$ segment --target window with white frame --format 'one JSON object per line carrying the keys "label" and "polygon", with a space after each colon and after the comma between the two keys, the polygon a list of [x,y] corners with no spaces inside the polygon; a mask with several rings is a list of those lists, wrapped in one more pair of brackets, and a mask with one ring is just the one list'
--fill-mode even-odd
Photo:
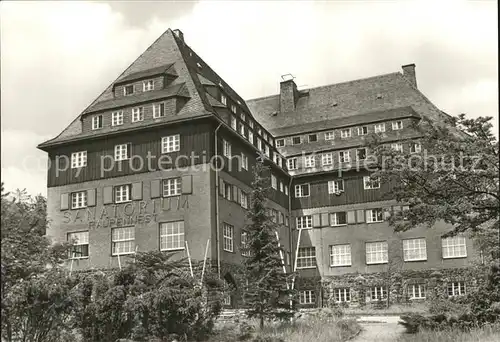
{"label": "window with white frame", "polygon": [[301,143],[301,137],[299,136],[295,136],[297,137],[292,137],[292,145],[302,144]]}
{"label": "window with white frame", "polygon": [[127,185],[123,185],[115,186],[114,189],[114,199],[115,203],[120,203],[127,202],[131,200],[131,186],[132,185],[128,184]]}
{"label": "window with white frame", "polygon": [[270,157],[270,150],[269,145],[265,144],[264,145],[264,152],[267,157]]}
{"label": "window with white frame", "polygon": [[240,114],[240,118],[244,123],[246,120],[246,118],[245,113],[241,112]]}
{"label": "window with white frame", "polygon": [[395,151],[400,152],[402,153],[403,151],[403,144],[401,143],[392,143],[391,145],[391,149]]}
{"label": "window with white frame", "polygon": [[374,125],[374,132],[376,133],[380,133],[385,132],[385,123],[379,123]]}
{"label": "window with white frame", "polygon": [[240,203],[243,208],[248,209],[248,196],[245,192],[241,191],[240,194]]}
{"label": "window with white frame", "polygon": [[461,236],[454,236],[452,237],[442,238],[442,255],[444,259],[451,258],[461,258],[467,256],[466,245],[466,241],[465,237]]}
{"label": "window with white frame", "polygon": [[347,223],[347,213],[345,212],[336,212],[330,214],[330,225],[333,226],[337,226],[346,225]]}
{"label": "window with white frame", "polygon": [[367,156],[367,149],[365,148],[360,148],[356,149],[356,157],[358,161],[365,160]]}
{"label": "window with white frame", "polygon": [[288,188],[289,187],[285,186],[284,191],[285,195],[289,196],[288,195]]}
{"label": "window with white frame", "polygon": [[415,299],[426,299],[426,294],[425,296],[426,291],[425,284],[411,284],[407,286],[407,291],[408,297],[410,300]]}
{"label": "window with white frame", "polygon": [[123,125],[124,121],[124,112],[122,111],[115,111],[117,112],[112,112],[112,126],[116,126]]}
{"label": "window with white frame", "polygon": [[350,288],[335,288],[334,290],[333,288],[333,293],[335,302],[339,303],[346,302],[350,302],[350,297],[351,299],[350,292]]}
{"label": "window with white frame", "polygon": [[344,181],[343,179],[339,179],[339,180],[328,181],[328,192],[329,194],[333,194],[338,193],[344,191]]}
{"label": "window with white frame", "polygon": [[237,111],[237,107],[233,104],[231,104],[230,109],[233,113],[236,113]]}
{"label": "window with white frame", "polygon": [[231,200],[232,198],[232,185],[225,182],[224,185],[224,198],[228,199],[226,200]]}
{"label": "window with white frame", "polygon": [[315,268],[316,266],[316,258],[315,247],[301,247],[298,249],[297,262],[297,268]]}
{"label": "window with white frame", "polygon": [[316,298],[314,290],[303,290],[299,291],[299,303],[302,304],[313,304],[316,302]]}
{"label": "window with white frame", "polygon": [[234,227],[233,226],[226,223],[224,223],[223,230],[223,249],[226,251],[233,252],[234,229]]}
{"label": "window with white frame", "polygon": [[231,158],[232,156],[232,151],[231,153],[232,148],[231,144],[226,140],[223,140],[223,155],[228,158]]}
{"label": "window with white frame", "polygon": [[347,138],[351,137],[351,129],[349,128],[345,129],[342,129],[341,132],[341,138]]}
{"label": "window with white frame", "polygon": [[449,282],[447,288],[448,296],[452,297],[457,296],[462,296],[466,294],[466,289],[465,282],[461,281],[459,281]]}
{"label": "window with white frame", "polygon": [[255,139],[257,140],[257,149],[260,151],[262,151],[262,140],[259,138]]}
{"label": "window with white frame", "polygon": [[304,164],[305,168],[311,168],[315,167],[315,159],[314,155],[310,155],[312,156],[304,156]]}
{"label": "window with white frame", "polygon": [[383,222],[383,210],[380,208],[376,208],[374,209],[370,209],[366,210],[366,215],[367,223],[370,223]]}
{"label": "window with white frame", "polygon": [[285,139],[276,139],[276,147],[284,147],[285,145]]}
{"label": "window with white frame", "polygon": [[231,297],[230,293],[223,293],[223,305],[226,306],[230,306],[231,304]]}
{"label": "window with white frame", "polygon": [[298,167],[297,158],[288,158],[287,161],[287,169],[290,170],[296,170]]}
{"label": "window with white frame", "polygon": [[279,184],[279,188],[280,192],[284,192],[284,185],[282,181],[280,181]]}
{"label": "window with white frame", "polygon": [[167,137],[162,137],[161,145],[162,149],[162,153],[168,153],[173,152],[180,151],[180,136],[181,135],[177,134],[176,135],[166,136]]}
{"label": "window with white frame", "polygon": [[249,122],[249,127],[253,129],[254,128],[254,124],[253,120],[249,119],[248,124]]}
{"label": "window with white frame", "polygon": [[130,254],[135,252],[135,227],[124,227],[120,228],[112,228],[112,255],[117,255]]}
{"label": "window with white frame", "polygon": [[179,176],[178,178],[174,178],[164,179],[162,183],[163,187],[162,189],[162,193],[163,197],[168,197],[177,196],[181,195],[181,179]]}
{"label": "window with white frame", "polygon": [[76,232],[68,233],[67,237],[67,241],[72,244],[69,250],[69,259],[76,259],[85,258],[89,257],[89,231],[84,231],[82,232]]}
{"label": "window with white frame", "polygon": [[165,104],[163,103],[155,103],[157,104],[153,104],[153,118],[158,118],[163,117],[166,115],[165,108]]}
{"label": "window with white frame", "polygon": [[351,248],[350,244],[343,244],[341,245],[331,245],[330,248],[330,266],[334,267],[337,266],[351,266]]}
{"label": "window with white frame", "polygon": [[135,89],[134,90],[134,85],[128,85],[124,87],[124,94],[125,96],[130,95],[132,95],[133,94]]}
{"label": "window with white frame", "polygon": [[325,166],[329,165],[333,165],[333,155],[330,151],[330,153],[323,153],[322,156],[322,165]]}
{"label": "window with white frame", "polygon": [[93,130],[102,128],[103,126],[103,116],[101,115],[96,115],[92,117],[92,128]]}
{"label": "window with white frame", "polygon": [[233,115],[230,116],[230,121],[231,127],[235,130],[237,130],[237,120],[235,116]]}
{"label": "window with white frame", "polygon": [[85,167],[87,164],[87,151],[78,151],[80,152],[75,152],[71,154],[71,168],[76,168]]}
{"label": "window with white frame", "polygon": [[127,160],[130,157],[129,144],[118,144],[120,145],[115,145],[114,153],[115,161]]}
{"label": "window with white frame", "polygon": [[225,95],[221,94],[221,102],[222,104],[227,105],[227,97]]}
{"label": "window with white frame", "polygon": [[296,217],[296,228],[299,229],[308,229],[312,228],[312,216],[310,215],[305,215],[307,216],[302,216]]}
{"label": "window with white frame", "polygon": [[257,133],[260,135],[262,135],[262,129],[260,128],[258,128]]}
{"label": "window with white frame", "polygon": [[376,301],[381,300],[387,298],[387,289],[383,286],[374,286],[376,287],[371,287],[370,292],[372,301]]}
{"label": "window with white frame", "polygon": [[330,132],[326,132],[324,133],[325,139],[325,140],[329,141],[327,140],[334,140],[334,131],[328,131]]}
{"label": "window with white frame", "polygon": [[264,131],[262,134],[263,139],[266,140],[267,140],[268,137],[266,132]]}
{"label": "window with white frame", "polygon": [[387,241],[382,241],[380,242],[367,242],[365,246],[366,250],[366,264],[373,264],[388,263],[388,246]]}
{"label": "window with white frame", "polygon": [[251,252],[247,249],[249,249],[248,242],[248,233],[246,232],[242,232],[241,235],[241,255],[243,256],[247,256],[247,257],[251,256]]}
{"label": "window with white frame", "polygon": [[338,155],[339,157],[339,163],[346,163],[350,162],[350,151],[340,151]]}
{"label": "window with white frame", "polygon": [[421,151],[421,144],[419,143],[411,143],[410,146],[410,152],[413,153],[420,153]]}
{"label": "window with white frame", "polygon": [[376,189],[380,188],[380,180],[379,178],[375,179],[372,180],[370,176],[365,176],[363,177],[364,189],[367,190],[372,189]]}
{"label": "window with white frame", "polygon": [[310,194],[310,185],[308,184],[301,184],[299,185],[295,185],[295,196],[296,198],[303,197],[308,197]]}
{"label": "window with white frame", "polygon": [[144,119],[144,111],[143,107],[136,107],[132,109],[132,122],[136,122],[143,121]]}
{"label": "window with white frame", "polygon": [[243,153],[241,153],[241,165],[242,169],[247,170],[248,170],[248,157]]}
{"label": "window with white frame", "polygon": [[422,261],[427,259],[426,248],[426,242],[425,238],[416,238],[414,239],[404,239],[403,242],[404,261]]}
{"label": "window with white frame", "polygon": [[313,142],[317,142],[317,134],[311,134],[309,135],[308,136],[308,141],[309,143]]}
{"label": "window with white frame", "polygon": [[143,91],[146,92],[146,91],[150,91],[154,90],[154,81],[152,80],[145,80],[147,81],[143,81]]}
{"label": "window with white frame", "polygon": [[185,249],[185,236],[184,221],[175,221],[173,222],[168,222],[160,223],[160,251],[176,250]]}
{"label": "window with white frame", "polygon": [[71,195],[71,208],[73,209],[77,209],[87,207],[87,191],[81,191],[77,192],[73,192]]}
{"label": "window with white frame", "polygon": [[392,130],[401,130],[403,127],[403,122],[401,121],[395,121],[393,122],[392,123]]}
{"label": "window with white frame", "polygon": [[248,130],[248,139],[253,145],[254,140],[254,136],[252,131],[250,130]]}
{"label": "window with white frame", "polygon": [[357,127],[358,136],[367,135],[368,133],[368,128],[367,126]]}
{"label": "window with white frame", "polygon": [[275,175],[271,174],[271,184],[272,188],[277,190],[277,179]]}
{"label": "window with white frame", "polygon": [[245,128],[243,124],[240,124],[240,134],[243,136],[245,136]]}

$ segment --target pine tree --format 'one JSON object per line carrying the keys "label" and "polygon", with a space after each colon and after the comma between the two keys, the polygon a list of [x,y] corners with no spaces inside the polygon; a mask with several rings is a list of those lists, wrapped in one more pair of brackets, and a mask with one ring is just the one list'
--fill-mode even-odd
{"label": "pine tree", "polygon": [[283,268],[283,261],[280,253],[282,249],[277,238],[278,225],[271,220],[267,213],[265,205],[269,186],[269,169],[263,165],[262,159],[259,159],[253,171],[254,179],[252,184],[251,205],[248,215],[251,223],[246,226],[247,239],[243,249],[250,256],[245,259],[246,276],[248,283],[248,288],[244,295],[245,301],[249,307],[246,314],[250,318],[259,318],[261,330],[266,319],[279,319],[283,320],[291,318],[294,313],[294,307],[290,304],[293,293],[290,274],[285,274]]}

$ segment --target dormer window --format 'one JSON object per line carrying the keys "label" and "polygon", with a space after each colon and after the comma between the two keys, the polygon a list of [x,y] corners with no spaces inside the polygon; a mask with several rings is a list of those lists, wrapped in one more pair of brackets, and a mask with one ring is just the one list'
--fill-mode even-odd
{"label": "dormer window", "polygon": [[143,82],[143,90],[144,92],[154,90],[154,84],[153,80],[148,80]]}
{"label": "dormer window", "polygon": [[99,129],[103,127],[103,116],[101,115],[97,115],[92,117],[92,129],[94,130]]}
{"label": "dormer window", "polygon": [[132,95],[134,92],[134,85],[129,85],[124,87],[124,94],[125,96],[130,95]]}
{"label": "dormer window", "polygon": [[165,115],[165,104],[163,103],[156,103],[158,104],[153,104],[153,118],[157,118],[164,117]]}
{"label": "dormer window", "polygon": [[227,97],[225,95],[221,94],[221,103],[225,105],[227,104]]}

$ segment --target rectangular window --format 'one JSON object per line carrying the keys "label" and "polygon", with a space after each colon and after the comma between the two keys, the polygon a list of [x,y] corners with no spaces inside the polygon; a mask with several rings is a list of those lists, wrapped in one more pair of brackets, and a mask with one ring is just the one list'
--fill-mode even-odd
{"label": "rectangular window", "polygon": [[73,209],[77,209],[87,207],[87,191],[78,191],[80,192],[75,192],[71,194],[71,208]]}
{"label": "rectangular window", "polygon": [[146,80],[148,81],[143,81],[143,90],[144,92],[154,90],[154,84],[153,80]]}
{"label": "rectangular window", "polygon": [[103,127],[103,116],[101,115],[96,115],[92,117],[92,129],[94,130],[99,129]]}
{"label": "rectangular window", "polygon": [[342,245],[331,245],[330,248],[330,266],[334,267],[337,266],[351,266],[351,248],[350,244],[344,244]]}
{"label": "rectangular window", "polygon": [[299,136],[295,136],[297,137],[292,137],[292,145],[302,144],[301,143],[301,137]]}
{"label": "rectangular window", "polygon": [[112,126],[116,126],[123,125],[124,121],[124,115],[123,111],[119,111],[115,112],[112,112]]}
{"label": "rectangular window", "polygon": [[119,145],[115,145],[114,153],[115,161],[117,161],[126,160],[130,158],[130,155],[129,144],[121,144]]}
{"label": "rectangular window", "polygon": [[153,118],[158,118],[163,117],[166,115],[165,110],[165,104],[163,103],[156,103],[158,104],[153,104]]}
{"label": "rectangular window", "polygon": [[254,136],[252,131],[250,130],[248,130],[248,139],[253,145],[254,141]]}
{"label": "rectangular window", "polygon": [[277,190],[277,179],[275,175],[271,174],[271,185],[273,189]]}
{"label": "rectangular window", "polygon": [[117,255],[130,254],[135,252],[135,227],[125,227],[121,228],[112,228],[112,255]]}
{"label": "rectangular window", "polygon": [[365,190],[370,189],[376,189],[380,188],[380,180],[379,178],[371,180],[371,177],[369,176],[364,176],[363,178],[364,188]]}
{"label": "rectangular window", "polygon": [[71,154],[71,168],[75,168],[84,167],[87,165],[87,151],[82,151],[78,152],[75,152]]}
{"label": "rectangular window", "polygon": [[328,184],[328,193],[331,194],[335,194],[344,191],[344,183],[343,179],[341,179],[339,180],[329,181]]}
{"label": "rectangular window", "polygon": [[227,200],[231,200],[232,198],[232,185],[227,183],[224,183],[224,189],[225,197]]}
{"label": "rectangular window", "polygon": [[367,155],[367,151],[366,148],[358,148],[356,151],[356,157],[358,161],[365,160]]}
{"label": "rectangular window", "polygon": [[162,191],[163,197],[168,197],[177,196],[181,195],[181,177],[177,178],[164,179],[162,183],[163,187]]}
{"label": "rectangular window", "polygon": [[115,186],[114,189],[114,197],[115,203],[120,203],[127,202],[131,200],[130,196],[131,192],[131,186],[132,185],[128,184],[127,185],[123,185]]}
{"label": "rectangular window", "polygon": [[393,149],[395,151],[401,152],[402,154],[403,150],[403,144],[401,143],[392,143],[391,145],[391,149]]}
{"label": "rectangular window", "polygon": [[336,288],[333,290],[334,298],[335,302],[339,303],[346,302],[350,302],[350,297],[351,299],[350,293],[350,289],[348,288]]}
{"label": "rectangular window", "polygon": [[240,118],[244,123],[246,121],[246,117],[244,113],[242,111],[240,114]]}
{"label": "rectangular window", "polygon": [[241,191],[240,194],[240,203],[243,208],[248,209],[248,196],[245,192]]}
{"label": "rectangular window", "polygon": [[363,127],[358,127],[357,130],[359,136],[366,135],[368,134],[368,127],[366,126],[361,126]]}
{"label": "rectangular window", "polygon": [[393,122],[392,123],[392,130],[401,130],[403,127],[403,122],[401,121],[395,121]]}
{"label": "rectangular window", "polygon": [[237,130],[237,120],[235,116],[233,115],[231,115],[230,118],[230,122],[232,129]]}
{"label": "rectangular window", "polygon": [[222,104],[227,105],[227,97],[225,95],[221,94],[221,102]]}
{"label": "rectangular window", "polygon": [[223,141],[223,155],[228,158],[231,158],[232,156],[231,149],[231,145],[228,141],[224,140]]}
{"label": "rectangular window", "polygon": [[277,223],[279,222],[279,212],[277,210],[273,209],[271,211],[271,216],[272,222]]}
{"label": "rectangular window", "polygon": [[424,284],[410,284],[412,285],[408,285],[407,290],[409,300],[410,299],[425,299],[425,295],[426,291],[425,286]]}
{"label": "rectangular window", "polygon": [[68,242],[72,244],[69,250],[69,259],[76,259],[85,258],[89,257],[89,234],[88,230],[83,232],[68,233],[67,238]]}
{"label": "rectangular window", "polygon": [[407,239],[403,240],[404,261],[420,261],[427,260],[426,249],[426,242],[425,238],[417,238],[415,239]]}
{"label": "rectangular window", "polygon": [[304,164],[305,168],[311,168],[315,167],[315,159],[314,155],[310,155],[312,156],[305,156],[304,159]]}
{"label": "rectangular window", "polygon": [[279,188],[280,192],[284,192],[284,185],[282,181],[280,181],[279,184]]}
{"label": "rectangular window", "polygon": [[385,132],[385,123],[379,123],[374,125],[374,132],[376,133],[380,133]]}
{"label": "rectangular window", "polygon": [[366,264],[373,264],[388,263],[388,245],[386,240],[381,242],[367,242],[365,246],[366,248]]}
{"label": "rectangular window", "polygon": [[452,236],[454,237],[442,238],[442,254],[444,259],[451,258],[459,258],[467,256],[466,245],[466,241],[465,237],[461,236]]}
{"label": "rectangular window", "polygon": [[124,87],[124,94],[125,96],[130,95],[132,95],[134,92],[134,85],[128,85]]}
{"label": "rectangular window", "polygon": [[276,142],[276,147],[281,147],[285,146],[285,139],[277,139]]}
{"label": "rectangular window", "polygon": [[410,152],[413,153],[420,153],[421,151],[421,144],[419,143],[411,143],[410,146]]}
{"label": "rectangular window", "polygon": [[347,129],[342,129],[341,132],[341,138],[350,138],[351,136],[351,129],[349,128]]}
{"label": "rectangular window", "polygon": [[324,133],[325,137],[325,140],[334,140],[334,131],[329,131],[331,132],[326,132]]}
{"label": "rectangular window", "polygon": [[144,112],[143,107],[137,107],[132,109],[132,122],[136,122],[143,121],[144,119]]}
{"label": "rectangular window", "polygon": [[333,154],[331,153],[323,153],[322,156],[322,165],[325,166],[329,165],[333,165]]}
{"label": "rectangular window", "polygon": [[375,209],[370,209],[366,211],[366,215],[367,223],[370,223],[383,222],[383,211],[381,208],[377,208]]}
{"label": "rectangular window", "polygon": [[297,162],[297,158],[291,158],[287,159],[287,169],[290,170],[296,170],[298,167]]}
{"label": "rectangular window", "polygon": [[253,120],[250,119],[248,122],[251,129],[252,128],[253,129],[254,128],[254,124]]}
{"label": "rectangular window", "polygon": [[279,213],[279,224],[284,224],[285,218],[284,214],[283,213]]}
{"label": "rectangular window", "polygon": [[295,196],[296,198],[303,197],[309,197],[310,193],[310,185],[308,184],[301,184],[299,185],[295,185]]}
{"label": "rectangular window", "polygon": [[308,229],[312,228],[312,216],[310,215],[306,215],[308,216],[304,216],[296,217],[296,229]]}
{"label": "rectangular window", "polygon": [[224,250],[229,252],[233,252],[233,247],[234,231],[234,227],[231,225],[224,223],[223,230],[223,248]]}
{"label": "rectangular window", "polygon": [[339,154],[339,163],[346,163],[350,162],[350,151],[340,151]]}
{"label": "rectangular window", "polygon": [[371,300],[376,301],[381,300],[387,298],[387,291],[385,287],[381,286],[376,286],[378,287],[373,287],[370,289],[371,295]]}
{"label": "rectangular window", "polygon": [[299,292],[299,303],[302,304],[315,304],[316,300],[315,294],[314,290],[303,290]]}
{"label": "rectangular window", "polygon": [[448,283],[448,294],[450,297],[457,296],[462,296],[466,294],[466,289],[465,282],[459,282],[461,281],[457,282],[452,282]]}
{"label": "rectangular window", "polygon": [[298,249],[297,264],[297,268],[315,268],[316,266],[316,258],[315,247],[301,247]]}
{"label": "rectangular window", "polygon": [[242,169],[247,170],[248,170],[248,157],[243,153],[241,153],[241,165]]}
{"label": "rectangular window", "polygon": [[240,125],[240,130],[239,130],[241,135],[244,136],[245,136],[245,128],[243,124],[241,122]]}
{"label": "rectangular window", "polygon": [[260,151],[262,151],[262,140],[259,138],[257,138],[257,149]]}
{"label": "rectangular window", "polygon": [[237,111],[237,107],[233,104],[230,105],[230,110],[234,113],[238,112]]}
{"label": "rectangular window", "polygon": [[176,221],[174,222],[170,222],[160,223],[160,251],[176,250],[180,250],[185,248],[185,236],[184,221]]}
{"label": "rectangular window", "polygon": [[180,151],[180,135],[178,134],[176,135],[162,137],[161,146],[162,153],[168,153],[173,152]]}
{"label": "rectangular window", "polygon": [[288,186],[285,186],[284,191],[286,196],[287,195],[288,197]]}
{"label": "rectangular window", "polygon": [[330,214],[330,225],[333,226],[337,226],[346,225],[347,223],[347,213],[345,212],[336,212]]}
{"label": "rectangular window", "polygon": [[265,144],[264,145],[264,152],[267,157],[270,157],[270,150],[269,145]]}
{"label": "rectangular window", "polygon": [[241,255],[243,256],[247,256],[247,257],[251,256],[251,252],[247,249],[249,248],[248,243],[248,233],[246,232],[242,232],[241,235]]}
{"label": "rectangular window", "polygon": [[312,142],[316,142],[317,140],[317,134],[310,134],[308,137],[308,139],[310,143]]}

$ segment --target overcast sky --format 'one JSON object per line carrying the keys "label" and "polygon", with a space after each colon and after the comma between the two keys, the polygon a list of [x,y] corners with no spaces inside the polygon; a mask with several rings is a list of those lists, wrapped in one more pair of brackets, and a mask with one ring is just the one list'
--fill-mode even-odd
{"label": "overcast sky", "polygon": [[1,172],[7,189],[26,188],[31,194],[46,193],[46,154],[34,148],[37,144],[57,135],[141,53],[168,28],[181,29],[188,44],[224,79],[245,99],[274,94],[278,91],[280,76],[292,72],[299,87],[312,87],[398,71],[403,64],[415,63],[418,86],[439,108],[452,115],[464,112],[471,116],[493,116],[498,130],[497,1],[433,1],[405,1],[245,2],[241,1],[161,2],[53,2],[1,1],[1,91],[2,147]]}

